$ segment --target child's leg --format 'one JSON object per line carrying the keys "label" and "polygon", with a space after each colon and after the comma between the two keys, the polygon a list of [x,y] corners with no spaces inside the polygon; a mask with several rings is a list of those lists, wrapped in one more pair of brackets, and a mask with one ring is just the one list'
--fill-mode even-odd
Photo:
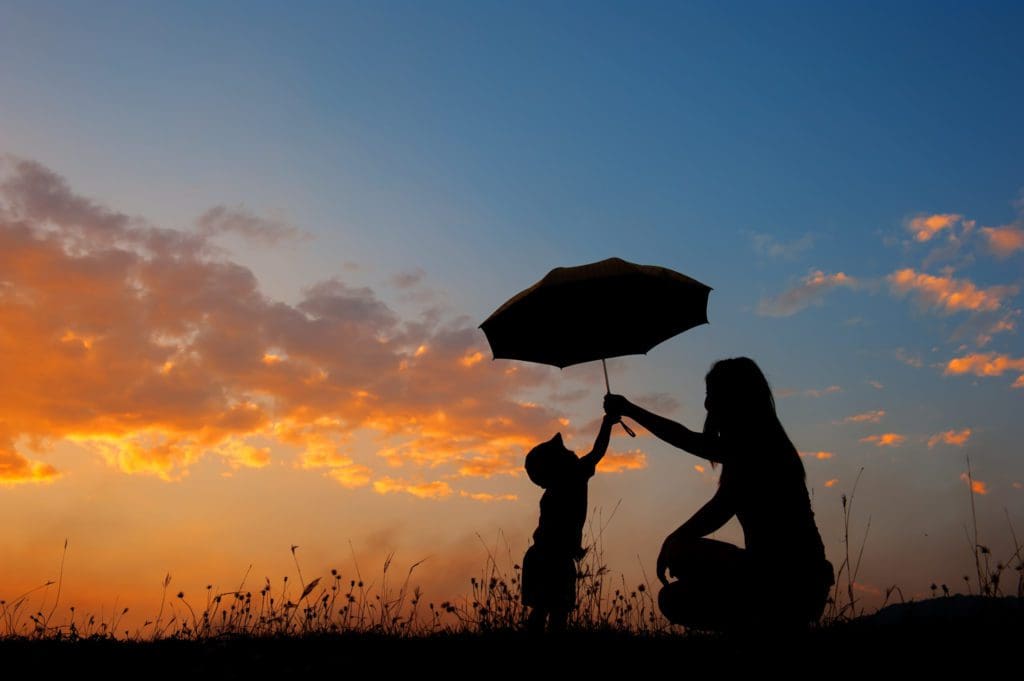
{"label": "child's leg", "polygon": [[531,633],[540,634],[544,632],[546,619],[548,614],[546,609],[538,607],[533,607],[527,620],[527,630]]}
{"label": "child's leg", "polygon": [[549,615],[549,632],[555,633],[564,632],[566,628],[569,614],[568,610],[561,608],[555,608],[557,609],[552,609]]}

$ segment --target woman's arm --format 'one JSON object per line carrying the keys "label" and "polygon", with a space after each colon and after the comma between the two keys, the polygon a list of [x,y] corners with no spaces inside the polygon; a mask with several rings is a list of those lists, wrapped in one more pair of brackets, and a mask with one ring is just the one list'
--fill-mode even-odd
{"label": "woman's arm", "polygon": [[714,497],[710,500],[688,520],[668,536],[664,541],[657,560],[656,573],[659,580],[664,584],[669,584],[666,576],[669,558],[678,553],[678,545],[704,537],[720,529],[735,513],[735,507],[731,500],[724,490],[720,487]]}
{"label": "woman's arm", "polygon": [[620,395],[609,394],[605,396],[605,411],[614,416],[626,416],[636,421],[660,439],[678,448],[714,462],[726,463],[728,459],[723,447],[719,445],[717,437],[710,434],[693,431],[679,423],[639,407]]}
{"label": "woman's arm", "polygon": [[717,493],[689,519],[666,538],[666,542],[683,542],[704,537],[720,529],[735,513],[735,508],[721,487]]}

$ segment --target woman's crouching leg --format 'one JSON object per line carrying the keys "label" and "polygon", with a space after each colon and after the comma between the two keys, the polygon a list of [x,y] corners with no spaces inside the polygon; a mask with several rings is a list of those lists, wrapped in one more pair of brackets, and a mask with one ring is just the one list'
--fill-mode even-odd
{"label": "woman's crouching leg", "polygon": [[741,627],[749,618],[749,604],[744,596],[749,578],[745,551],[731,544],[703,538],[677,545],[667,561],[670,574],[678,580],[662,588],[658,595],[659,608],[669,621],[690,628],[723,631]]}

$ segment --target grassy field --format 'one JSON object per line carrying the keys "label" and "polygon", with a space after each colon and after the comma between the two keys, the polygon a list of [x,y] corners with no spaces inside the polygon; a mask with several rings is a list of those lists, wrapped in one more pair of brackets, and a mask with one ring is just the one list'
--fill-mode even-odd
{"label": "grassy field", "polygon": [[1019,673],[1024,661],[1018,649],[1024,638],[1024,548],[1013,535],[1013,554],[998,560],[974,535],[973,558],[977,574],[963,578],[967,594],[957,594],[947,585],[932,585],[930,599],[906,602],[899,588],[888,589],[885,607],[867,614],[854,589],[864,549],[850,544],[852,502],[843,497],[846,554],[837,561],[836,581],[820,625],[800,634],[776,632],[770,623],[730,636],[682,629],[664,620],[656,605],[658,584],[628,585],[604,564],[600,528],[590,531],[590,548],[580,567],[576,608],[567,633],[533,638],[524,632],[520,566],[513,562],[511,551],[489,552],[479,574],[468,579],[466,596],[456,601],[430,602],[414,584],[416,565],[396,578],[390,557],[372,579],[345,577],[337,570],[307,579],[296,546],[290,549],[296,573],[273,584],[268,578],[254,586],[246,573],[237,588],[222,593],[211,586],[198,595],[176,591],[169,575],[162,581],[160,608],[133,630],[121,624],[127,608],[101,618],[62,603],[63,561],[57,578],[15,598],[0,601],[0,659],[4,669],[51,675],[89,669],[158,676],[201,674],[213,678],[237,678],[265,673],[348,673],[368,667],[370,673],[437,670],[460,677],[487,670],[524,674],[537,665],[603,673],[614,667],[635,670],[649,665],[677,670],[682,661],[756,666],[759,661],[869,667],[894,662],[983,659],[1004,661]]}

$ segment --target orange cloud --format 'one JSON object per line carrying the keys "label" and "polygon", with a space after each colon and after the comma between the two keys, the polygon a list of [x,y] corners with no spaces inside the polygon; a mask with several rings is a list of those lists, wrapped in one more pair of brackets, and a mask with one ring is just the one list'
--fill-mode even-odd
{"label": "orange cloud", "polygon": [[941,442],[949,445],[962,447],[968,440],[972,433],[972,429],[966,428],[960,431],[948,430],[931,436],[928,441],[928,447],[932,448]]}
{"label": "orange cloud", "polygon": [[950,228],[963,218],[963,215],[953,214],[935,214],[931,215],[918,216],[909,220],[907,224],[908,229],[914,234],[916,240],[920,242],[925,242],[930,240],[934,235],[943,230]]}
{"label": "orange cloud", "polygon": [[480,362],[484,357],[483,353],[479,351],[474,351],[467,354],[460,358],[459,363],[463,366],[468,368]]}
{"label": "orange cloud", "polygon": [[992,311],[1000,309],[1005,298],[1016,294],[1018,290],[1016,286],[995,286],[984,289],[979,288],[968,280],[942,276],[936,276],[918,272],[909,267],[890,274],[887,279],[893,292],[899,295],[914,293],[921,304],[947,314],[962,311]]}
{"label": "orange cloud", "polygon": [[1016,489],[1024,489],[1024,483],[1017,481],[1016,481],[1012,483],[1012,486]]}
{"label": "orange cloud", "polygon": [[987,483],[976,479],[972,479],[967,473],[961,473],[960,478],[964,482],[969,484],[973,493],[980,495],[984,495],[988,493]]}
{"label": "orange cloud", "polygon": [[843,419],[843,423],[863,423],[865,422],[876,423],[880,422],[886,413],[884,410],[873,410],[849,416]]}
{"label": "orange cloud", "polygon": [[452,488],[445,481],[437,481],[418,483],[411,483],[403,480],[383,477],[373,482],[374,491],[383,494],[402,492],[424,499],[436,499],[446,497],[452,494]]}
{"label": "orange cloud", "polygon": [[800,457],[808,457],[813,458],[819,460],[827,460],[833,458],[834,454],[832,452],[824,451],[819,451],[815,452],[799,452]]}
{"label": "orange cloud", "polygon": [[[268,243],[294,235],[283,223],[257,220],[235,208],[208,212],[195,231],[166,230],[106,208],[74,193],[60,176],[32,161],[13,161],[0,179],[0,356],[20,358],[5,365],[5,390],[0,396],[0,478],[10,482],[54,479],[58,472],[48,463],[31,461],[12,444],[28,439],[61,439],[81,444],[121,471],[178,480],[202,457],[219,457],[228,468],[268,466],[272,458],[294,452],[297,467],[321,473],[349,488],[373,484],[378,466],[406,469],[405,478],[518,473],[525,450],[556,432],[562,415],[542,406],[523,405],[520,392],[547,387],[550,373],[537,366],[481,361],[487,344],[481,332],[463,319],[446,319],[440,313],[404,321],[372,289],[350,285],[336,278],[311,284],[294,305],[265,297],[253,272],[229,259],[209,240],[225,232]],[[409,493],[440,494],[434,483],[401,483]],[[377,487],[391,491],[401,485],[385,475]]]}
{"label": "orange cloud", "polygon": [[1012,226],[1003,226],[1005,227],[991,228],[986,227],[980,230],[987,240],[990,250],[997,256],[1001,258],[1008,257],[1018,250],[1024,250],[1024,229]]}
{"label": "orange cloud", "polygon": [[[29,483],[50,482],[59,477],[58,471],[50,464],[30,460],[16,451],[13,442],[0,431],[0,485],[8,485],[22,483]],[[0,426],[4,425],[0,421]]]}
{"label": "orange cloud", "polygon": [[833,487],[839,482],[838,478],[834,478],[828,480],[824,482],[824,487],[829,488]]}
{"label": "orange cloud", "polygon": [[464,498],[468,498],[473,500],[486,502],[497,501],[515,501],[519,498],[514,494],[502,494],[498,495],[486,493],[472,493],[462,490],[459,495]]}
{"label": "orange cloud", "polygon": [[629,470],[639,470],[647,467],[647,463],[646,454],[640,450],[637,449],[623,452],[617,452],[609,451],[598,465],[597,470],[604,473],[617,473]]}
{"label": "orange cloud", "polygon": [[[1024,364],[1024,358],[1014,358],[1004,354],[990,353],[974,353],[949,360],[944,370],[944,375],[953,375],[972,374],[978,376],[1000,376],[1006,372],[1024,372]],[[1024,373],[1023,373],[1013,382],[1012,387],[1017,388],[1024,387]]]}
{"label": "orange cloud", "polygon": [[695,466],[694,464],[694,470],[698,471],[697,472],[702,474],[706,472],[706,468],[700,464],[696,464]]}
{"label": "orange cloud", "polygon": [[842,391],[841,387],[837,385],[832,385],[822,389],[808,389],[800,391],[789,389],[781,389],[777,391],[778,397],[790,397],[800,395],[815,398],[819,398],[831,394],[837,393]]}
{"label": "orange cloud", "polygon": [[864,583],[854,582],[853,585],[853,590],[877,596],[881,596],[883,593],[882,589],[873,585]]}
{"label": "orange cloud", "polygon": [[369,467],[358,463],[350,456],[342,451],[347,438],[337,434],[335,429],[339,424],[327,419],[321,419],[316,422],[301,427],[294,425],[277,427],[278,441],[299,446],[302,450],[296,464],[300,468],[308,470],[323,470],[325,475],[346,488],[356,488],[368,485],[371,481],[372,471]]}
{"label": "orange cloud", "polygon": [[873,444],[878,447],[894,446],[898,446],[907,439],[902,435],[894,433],[885,433],[883,434],[872,435],[860,439],[860,442]]}
{"label": "orange cloud", "polygon": [[761,300],[758,309],[759,315],[777,317],[790,316],[812,304],[820,302],[828,292],[838,287],[854,288],[858,286],[858,281],[842,272],[827,274],[820,270],[815,270],[805,277],[800,283],[776,297]]}

